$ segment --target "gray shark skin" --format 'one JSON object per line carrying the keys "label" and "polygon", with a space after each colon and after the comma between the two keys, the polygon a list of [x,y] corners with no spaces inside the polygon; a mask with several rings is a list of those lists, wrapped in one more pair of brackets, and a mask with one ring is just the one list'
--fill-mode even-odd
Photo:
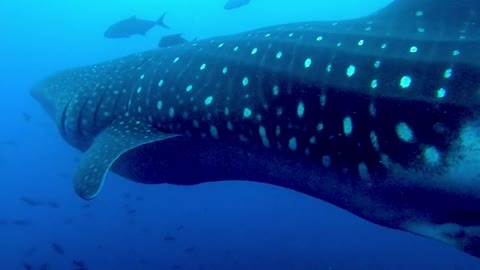
{"label": "gray shark skin", "polygon": [[98,194],[108,169],[136,182],[189,185],[222,180],[246,180],[267,183],[287,188],[324,200],[377,224],[418,234],[447,243],[480,258],[480,2],[471,0],[397,0],[374,14],[359,19],[331,22],[308,22],[274,26],[238,34],[213,38],[137,54],[95,65],[63,71],[48,78],[33,87],[32,94],[55,120],[62,136],[72,146],[85,152],[77,170],[74,183],[76,193],[84,199],[92,199]]}

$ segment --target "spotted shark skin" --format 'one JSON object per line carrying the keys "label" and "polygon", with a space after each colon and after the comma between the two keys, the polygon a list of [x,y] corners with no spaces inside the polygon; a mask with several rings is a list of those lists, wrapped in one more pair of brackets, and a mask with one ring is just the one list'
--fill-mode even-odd
{"label": "spotted shark skin", "polygon": [[109,170],[137,182],[187,185],[232,179],[256,181],[284,187],[327,201],[374,223],[439,240],[480,258],[480,37],[480,2],[471,0],[397,0],[372,15],[352,20],[287,24],[140,53],[99,64],[60,72],[33,86],[32,94],[55,120],[64,139],[75,148],[85,152],[75,175],[75,190],[83,199],[93,199],[98,193]]}

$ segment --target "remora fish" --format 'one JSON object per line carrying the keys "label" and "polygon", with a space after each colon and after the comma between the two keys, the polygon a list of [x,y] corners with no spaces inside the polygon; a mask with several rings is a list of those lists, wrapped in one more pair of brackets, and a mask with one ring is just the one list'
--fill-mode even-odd
{"label": "remora fish", "polygon": [[67,142],[84,153],[75,176],[74,184],[77,194],[85,199],[93,199],[99,192],[108,169],[133,181],[148,183],[168,183],[185,185],[229,179],[245,179],[285,187],[329,202],[377,224],[414,233],[445,242],[480,258],[480,2],[471,0],[397,0],[372,15],[353,20],[287,24],[145,52],[99,64],[60,72],[32,88],[32,94],[55,119],[61,134]]}
{"label": "remora fish", "polygon": [[134,35],[146,35],[147,32],[157,25],[167,29],[169,28],[164,22],[164,18],[167,13],[163,13],[163,15],[156,21],[152,21],[148,20],[140,19],[135,16],[119,21],[108,27],[106,31],[104,32],[104,36],[108,38],[127,38]]}
{"label": "remora fish", "polygon": [[162,48],[167,47],[174,46],[185,43],[189,42],[188,40],[182,37],[182,34],[174,34],[170,35],[167,35],[162,37],[159,42],[158,45],[158,47]]}

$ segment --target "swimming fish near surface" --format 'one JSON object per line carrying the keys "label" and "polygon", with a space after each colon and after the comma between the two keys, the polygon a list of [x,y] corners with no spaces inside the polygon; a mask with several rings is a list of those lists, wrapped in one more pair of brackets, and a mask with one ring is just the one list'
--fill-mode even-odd
{"label": "swimming fish near surface", "polygon": [[480,123],[480,2],[475,0],[396,0],[384,8],[368,16],[352,20],[309,22],[278,25],[237,34],[216,37],[140,53],[98,64],[59,72],[34,86],[31,93],[54,119],[63,138],[72,146],[84,152],[74,178],[75,191],[83,199],[92,199],[96,197],[109,170],[137,182],[187,185],[231,179],[256,181],[288,188],[329,202],[374,223],[439,240],[480,258]]}
{"label": "swimming fish near surface", "polygon": [[134,16],[128,18],[117,22],[108,27],[104,34],[105,38],[126,38],[130,37],[134,35],[141,35],[145,36],[147,32],[157,25],[169,29],[169,28],[164,22],[164,18],[167,13],[163,13],[163,15],[156,21],[152,21],[148,20],[140,19]]}
{"label": "swimming fish near surface", "polygon": [[224,9],[229,10],[239,8],[246,5],[250,3],[250,0],[229,0],[225,3],[224,8]]}

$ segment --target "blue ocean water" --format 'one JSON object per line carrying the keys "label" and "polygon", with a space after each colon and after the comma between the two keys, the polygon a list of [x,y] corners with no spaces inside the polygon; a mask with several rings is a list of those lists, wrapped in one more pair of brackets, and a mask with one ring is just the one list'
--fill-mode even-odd
{"label": "blue ocean water", "polygon": [[[95,201],[84,202],[73,193],[72,179],[80,154],[62,140],[53,123],[29,95],[28,90],[36,81],[56,71],[155,48],[160,37],[167,34],[182,33],[189,39],[210,37],[274,24],[309,20],[344,19],[365,15],[387,4],[386,0],[289,1],[253,0],[250,5],[231,11],[223,10],[224,0],[191,1],[187,0],[137,1],[50,0],[45,2],[26,0],[5,0],[0,3],[2,32],[0,59],[0,167],[1,173],[0,248],[0,269],[55,269],[75,269],[74,262],[86,264],[84,269],[281,269],[480,269],[480,261],[439,242],[374,225],[319,200],[281,188],[246,182],[221,182],[188,187],[165,185],[143,185],[126,180],[112,174],[108,175],[105,190]],[[146,35],[112,41],[103,37],[104,30],[114,22],[134,15],[153,21],[164,12],[168,12],[165,19],[171,30],[155,28]]]}

